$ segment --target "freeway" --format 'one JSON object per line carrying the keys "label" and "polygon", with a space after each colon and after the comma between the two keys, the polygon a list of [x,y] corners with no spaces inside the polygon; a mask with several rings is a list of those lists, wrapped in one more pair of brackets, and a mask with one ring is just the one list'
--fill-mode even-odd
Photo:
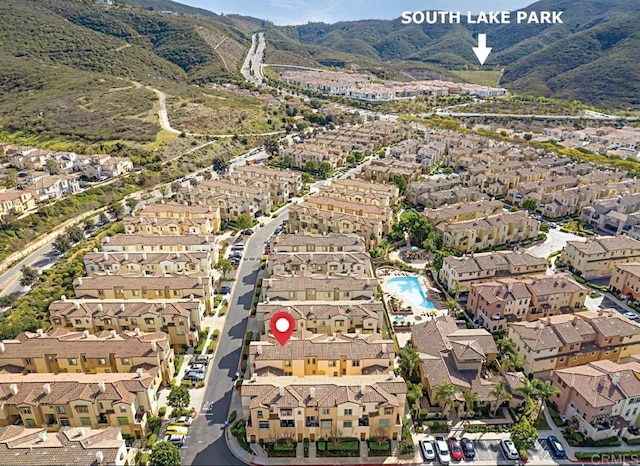
{"label": "freeway", "polygon": [[250,237],[245,246],[245,256],[238,271],[231,297],[231,304],[226,319],[224,329],[221,333],[214,361],[205,390],[203,406],[208,407],[194,421],[190,429],[189,435],[193,440],[182,449],[183,464],[196,465],[242,465],[243,463],[233,456],[227,446],[224,436],[224,423],[228,416],[234,384],[232,379],[239,366],[242,344],[245,333],[264,244],[274,231],[287,216],[287,209],[283,209],[283,213],[273,221],[269,222]]}

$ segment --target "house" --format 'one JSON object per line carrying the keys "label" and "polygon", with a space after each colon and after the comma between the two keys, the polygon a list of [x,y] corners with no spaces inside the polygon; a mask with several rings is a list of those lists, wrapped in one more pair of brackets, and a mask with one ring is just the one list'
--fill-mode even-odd
{"label": "house", "polygon": [[434,226],[442,223],[456,223],[476,219],[503,212],[504,203],[496,200],[480,200],[480,201],[468,203],[463,202],[438,208],[425,208],[424,214]]}
{"label": "house", "polygon": [[128,234],[119,234],[111,237],[107,235],[102,242],[102,250],[105,252],[146,252],[150,253],[157,252],[173,253],[180,252],[212,252],[214,256],[217,254],[217,244],[215,236],[203,235],[168,235]]}
{"label": "house", "polygon": [[251,342],[249,348],[249,366],[251,373],[259,376],[320,376],[337,377],[379,374],[386,375],[393,370],[395,357],[395,348],[393,340],[385,340],[378,334],[363,335],[344,333],[334,335],[314,334],[307,330],[297,330],[282,347],[271,334],[264,335],[261,340]]}
{"label": "house", "polygon": [[471,285],[485,281],[489,281],[496,277],[506,277],[520,275],[538,274],[546,272],[548,264],[545,258],[538,258],[525,251],[498,251],[494,252],[471,254],[460,257],[450,256],[444,258],[442,268],[438,274],[440,282],[444,284],[449,291],[455,293],[464,293],[469,291]]}
{"label": "house", "polygon": [[363,180],[379,183],[390,183],[396,175],[402,176],[408,184],[418,179],[422,172],[422,165],[414,162],[404,162],[396,159],[388,158],[383,159],[373,159],[365,165],[363,165],[362,176]]}
{"label": "house", "polygon": [[153,366],[160,371],[163,385],[168,385],[175,374],[173,350],[170,345],[167,335],[163,332],[145,333],[139,331],[125,331],[119,334],[114,330],[91,334],[87,331],[79,332],[61,328],[52,328],[45,332],[41,328],[36,332],[23,332],[14,339],[0,341],[0,372],[45,373],[79,373],[94,374],[135,372],[141,368],[147,370]]}
{"label": "house", "polygon": [[640,262],[631,262],[633,263],[615,264],[609,283],[609,289],[637,301],[640,297]]}
{"label": "house", "polygon": [[178,274],[193,275],[191,274],[211,275],[213,267],[213,257],[211,252],[176,252],[172,253],[166,252],[100,252],[96,251],[85,254],[84,259],[85,270],[88,276],[97,275],[105,275],[160,276]]}
{"label": "house", "polygon": [[66,196],[80,191],[80,186],[77,176],[59,175],[48,175],[25,189],[25,192],[30,192],[36,203],[39,203],[48,200],[60,199]]}
{"label": "house", "polygon": [[162,379],[160,371],[153,368],[149,371],[141,369],[133,373],[107,373],[95,374],[73,373],[33,373],[27,374],[3,373],[0,379],[0,395],[4,406],[0,413],[0,426],[8,426],[20,423],[29,428],[44,427],[50,432],[55,432],[64,427],[84,427],[94,429],[100,427],[118,427],[123,434],[142,439],[147,431],[148,418],[157,414],[159,408],[156,394]]}
{"label": "house", "polygon": [[334,233],[330,235],[316,234],[307,234],[282,234],[272,237],[270,241],[270,245],[272,253],[289,253],[306,252],[310,253],[319,252],[329,253],[356,252],[366,252],[365,243],[361,236],[354,234],[346,234]]}
{"label": "house", "polygon": [[525,374],[532,374],[537,377],[549,377],[555,371],[563,368],[572,367],[604,359],[616,362],[624,362],[640,351],[640,327],[619,313],[612,310],[601,310],[596,313],[590,311],[580,312],[573,315],[558,315],[534,322],[515,322],[508,327],[508,336],[515,344],[518,352],[525,362],[523,367]]}
{"label": "house", "polygon": [[329,437],[354,437],[363,440],[376,437],[383,437],[394,440],[400,439],[405,410],[407,389],[403,378],[391,374],[387,375],[351,376],[338,377],[318,376],[301,377],[285,376],[253,377],[241,386],[242,416],[247,419],[246,432],[248,442],[269,441],[286,438],[301,442],[306,437],[312,442]]}
{"label": "house", "polygon": [[[437,404],[435,393],[440,384],[453,384],[456,388],[455,403],[459,406],[464,400],[462,393],[473,390],[477,395],[478,406],[486,406],[496,401],[490,393],[497,383],[506,380],[502,377],[484,378],[483,373],[497,358],[498,350],[490,333],[483,329],[460,329],[453,318],[445,315],[411,326],[411,343],[420,355],[421,363],[417,368],[423,386],[432,406]],[[516,398],[512,403],[522,403],[521,399]]]}
{"label": "house", "polygon": [[588,290],[573,279],[569,273],[550,275],[535,275],[522,278],[516,277],[503,278],[471,285],[467,305],[467,309],[481,325],[493,332],[506,330],[508,324],[521,321],[531,322],[558,314],[570,314],[583,310]]}
{"label": "house", "polygon": [[[221,220],[220,209],[212,206],[188,205],[175,202],[170,202],[166,203],[145,205],[137,214],[142,217],[152,217],[160,219],[173,219],[182,223],[188,220],[208,220],[207,228],[200,228],[201,231],[195,232],[204,234],[217,233],[220,231],[220,226]],[[200,221],[193,224],[201,225]],[[180,232],[179,234],[185,234]]]}
{"label": "house", "polygon": [[125,234],[159,235],[187,235],[194,234],[209,235],[219,231],[211,220],[206,218],[184,218],[157,217],[137,216],[130,216],[123,219]]}
{"label": "house", "polygon": [[177,349],[189,346],[197,346],[199,339],[199,331],[206,308],[203,300],[195,299],[143,300],[66,299],[64,296],[63,299],[54,301],[48,306],[50,324],[55,328],[63,328],[75,331],[94,333],[113,330],[118,333],[138,329],[144,333],[152,333],[160,331],[167,334],[171,345]]}
{"label": "house", "polygon": [[364,276],[336,276],[314,275],[305,273],[299,276],[274,276],[270,278],[265,278],[262,283],[261,301],[360,301],[375,300],[377,291],[377,279]]}
{"label": "house", "polygon": [[385,233],[391,232],[391,226],[394,216],[392,208],[364,203],[355,203],[349,200],[344,200],[338,197],[324,195],[322,194],[309,196],[304,203],[304,207],[315,208],[327,211],[352,215],[368,218],[381,220],[385,226]]}
{"label": "house", "polygon": [[380,333],[380,326],[384,315],[382,302],[345,302],[309,303],[305,302],[295,303],[282,302],[274,303],[266,303],[262,302],[257,305],[257,316],[258,330],[262,335],[269,328],[272,317],[277,312],[285,312],[294,316],[298,330],[308,330],[314,333],[321,333],[327,335],[333,335],[339,333],[358,333],[363,334]]}
{"label": "house", "polygon": [[0,193],[0,218],[4,218],[8,215],[19,215],[28,210],[35,208],[35,201],[31,192],[23,191],[5,191]]}
{"label": "house", "polygon": [[346,274],[357,275],[366,275],[373,276],[369,253],[359,252],[352,252],[330,253],[318,252],[278,253],[272,252],[269,256],[267,264],[267,271],[268,275],[298,275],[302,272],[308,272],[317,274],[336,275],[342,275]]}
{"label": "house", "polygon": [[553,377],[553,383],[560,391],[560,395],[551,399],[557,406],[560,413],[570,420],[584,436],[597,440],[618,436],[629,426],[637,426],[640,406],[640,365],[636,362],[620,364],[606,360],[602,360],[574,367],[557,370]]}
{"label": "house", "polygon": [[0,428],[0,464],[14,464],[38,466],[67,466],[74,463],[81,464],[105,464],[119,466],[129,464],[132,459],[128,454],[128,450],[120,429],[116,427],[103,427],[95,429],[86,427],[62,427],[56,432],[49,432],[43,428],[29,428],[22,425],[13,425]]}
{"label": "house", "polygon": [[623,235],[611,237],[590,237],[586,242],[568,241],[560,256],[560,260],[569,266],[571,270],[576,272],[586,279],[610,277],[616,265],[640,261],[640,241],[627,236]]}

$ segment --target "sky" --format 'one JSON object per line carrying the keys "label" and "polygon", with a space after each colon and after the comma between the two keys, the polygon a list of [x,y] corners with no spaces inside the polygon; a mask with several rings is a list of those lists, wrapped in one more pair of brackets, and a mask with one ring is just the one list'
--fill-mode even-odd
{"label": "sky", "polygon": [[527,6],[535,2],[535,0],[484,0],[480,2],[476,0],[173,0],[189,5],[207,9],[216,13],[234,13],[269,20],[279,25],[305,24],[310,21],[332,23],[339,21],[344,21],[366,19],[391,19],[400,17],[402,11],[433,10],[439,10],[467,12],[513,10]]}

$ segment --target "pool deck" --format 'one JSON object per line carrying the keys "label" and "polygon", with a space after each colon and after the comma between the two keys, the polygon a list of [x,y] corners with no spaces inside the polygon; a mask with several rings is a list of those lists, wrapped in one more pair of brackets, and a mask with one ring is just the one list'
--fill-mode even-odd
{"label": "pool deck", "polygon": [[[395,317],[400,316],[404,317],[404,326],[394,326],[398,343],[401,347],[405,346],[411,336],[409,331],[410,326],[424,322],[436,316],[447,315],[448,311],[442,305],[441,292],[433,287],[426,276],[415,273],[406,272],[395,269],[391,267],[383,267],[377,270],[377,272],[383,293],[383,299],[389,312],[389,318],[393,325]],[[423,292],[429,301],[434,304],[434,309],[429,311],[422,308],[416,309],[412,302],[398,294],[389,291],[387,284],[388,280],[397,277],[417,277]],[[392,311],[391,300],[393,298],[398,299],[400,309],[411,307],[411,313],[401,312],[395,313]]]}

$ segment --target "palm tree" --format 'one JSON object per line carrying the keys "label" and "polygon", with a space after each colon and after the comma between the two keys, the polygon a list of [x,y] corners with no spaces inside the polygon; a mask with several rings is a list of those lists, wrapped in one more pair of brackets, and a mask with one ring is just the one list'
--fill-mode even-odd
{"label": "palm tree", "polygon": [[495,399],[495,403],[493,409],[493,413],[492,417],[495,418],[497,411],[500,407],[501,401],[510,400],[513,398],[513,395],[507,391],[505,382],[501,381],[496,384],[488,394]]}
{"label": "palm tree", "polygon": [[470,417],[472,412],[472,409],[474,404],[478,399],[477,393],[470,390],[467,390],[463,392],[463,396],[465,403],[465,411],[464,416],[466,417]]}
{"label": "palm tree", "polygon": [[418,372],[418,368],[421,363],[421,359],[419,354],[412,345],[407,345],[400,353],[400,367],[407,379],[413,379],[417,376]]}
{"label": "palm tree", "polygon": [[458,305],[456,301],[450,298],[447,298],[443,303],[444,307],[449,311],[449,315],[453,311],[458,309]]}
{"label": "palm tree", "polygon": [[536,397],[540,402],[537,413],[536,418],[540,415],[542,409],[543,403],[553,396],[557,396],[561,394],[561,391],[548,380],[543,382],[538,380],[538,383]]}
{"label": "palm tree", "polygon": [[522,368],[524,364],[524,360],[519,353],[506,353],[502,355],[501,363],[507,371],[513,371],[518,370]]}
{"label": "palm tree", "polygon": [[530,379],[526,378],[523,381],[523,386],[516,389],[525,395],[526,402],[528,407],[526,415],[531,414],[535,408],[535,404],[534,400],[537,399],[539,381],[541,380],[537,379],[528,380]]}
{"label": "palm tree", "polygon": [[448,412],[454,400],[455,395],[458,390],[454,385],[450,383],[445,382],[436,386],[436,391],[434,397],[436,402],[441,405],[444,413]]}

